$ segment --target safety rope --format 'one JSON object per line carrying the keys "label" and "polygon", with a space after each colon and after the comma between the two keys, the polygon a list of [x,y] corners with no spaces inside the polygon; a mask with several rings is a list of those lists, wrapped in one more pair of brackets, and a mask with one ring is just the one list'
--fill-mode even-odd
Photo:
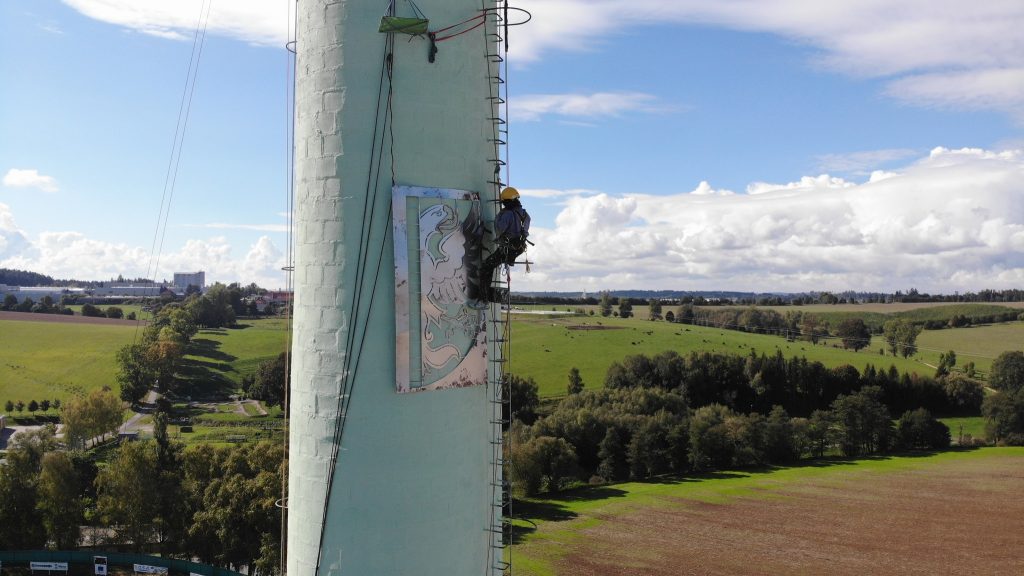
{"label": "safety rope", "polygon": [[[155,284],[161,258],[180,161],[197,78],[199,65],[204,45],[212,0],[202,0],[193,37],[193,43],[179,107],[177,120],[157,218],[146,275]],[[141,312],[136,319],[135,332],[133,336],[133,345],[137,342],[142,320]]]}
{"label": "safety rope", "polygon": [[297,40],[297,10],[298,0],[294,0],[290,7],[286,2],[287,41],[284,46],[288,54],[285,60],[285,155],[286,263],[284,268],[288,298],[285,311],[286,332],[285,355],[285,376],[282,406],[284,422],[283,447],[283,465],[281,483],[281,498],[278,506],[281,511],[280,525],[279,568],[282,575],[287,573],[288,482],[290,427],[290,392],[292,357],[293,327],[292,323],[294,300],[294,138],[295,87]]}
{"label": "safety rope", "polygon": [[[335,426],[323,515],[321,521],[320,539],[315,574],[319,574],[323,553],[323,546],[339,455],[349,408],[354,390],[354,385],[367,332],[368,321],[359,322],[365,277],[370,246],[369,239],[371,235],[380,187],[379,182],[384,149],[385,133],[391,136],[391,185],[394,185],[393,129],[391,125],[393,90],[392,80],[394,35],[386,34],[385,52],[381,68],[372,138],[370,159],[362,217],[362,222],[368,222],[369,230],[361,235],[356,266],[355,293],[348,311],[350,326],[347,332],[341,377],[341,387],[337,399]],[[383,255],[391,225],[392,214],[389,201],[388,211],[369,298],[369,309],[373,308],[373,300],[383,260]],[[384,102],[384,86],[385,78],[387,82],[387,98]],[[382,100],[384,104],[382,124]]]}
{"label": "safety rope", "polygon": [[[505,0],[503,8],[482,5],[479,13],[454,24],[434,31],[430,31],[426,33],[430,43],[428,55],[428,61],[433,63],[438,52],[437,43],[449,40],[470,32],[485,25],[488,16],[493,13],[504,28],[504,52],[507,53],[508,45],[508,27],[524,24],[533,18],[525,9],[508,6],[507,0]],[[509,10],[517,11],[526,14],[525,21],[514,23],[509,23],[508,16]],[[459,30],[446,35],[442,34],[451,30]],[[503,10],[504,16],[500,15]],[[425,18],[420,12],[421,17]]]}

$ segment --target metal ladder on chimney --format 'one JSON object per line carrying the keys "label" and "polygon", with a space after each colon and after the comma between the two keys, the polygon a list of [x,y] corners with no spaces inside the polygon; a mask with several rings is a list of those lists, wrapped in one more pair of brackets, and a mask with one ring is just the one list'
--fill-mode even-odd
{"label": "metal ladder on chimney", "polygon": [[[495,357],[489,357],[488,368],[492,434],[491,439],[491,500],[488,530],[489,546],[487,575],[491,576],[512,574],[511,557],[506,551],[511,542],[510,493],[505,477],[505,451],[503,431],[511,413],[507,388],[504,384],[506,359],[505,351],[509,343],[510,329],[507,317],[503,318],[501,304],[493,304],[489,307],[487,322],[488,342],[494,343]],[[505,19],[498,7],[500,0],[484,0],[486,52],[489,81],[489,119],[492,124],[492,134],[489,140],[493,148],[493,157],[488,160],[493,166],[492,177],[489,182],[495,214],[500,208],[499,194],[506,183],[502,181],[501,172],[507,165],[507,153],[508,123],[505,117],[507,93],[504,38],[501,33]],[[508,284],[500,277],[488,279],[492,288],[504,288],[507,295]]]}

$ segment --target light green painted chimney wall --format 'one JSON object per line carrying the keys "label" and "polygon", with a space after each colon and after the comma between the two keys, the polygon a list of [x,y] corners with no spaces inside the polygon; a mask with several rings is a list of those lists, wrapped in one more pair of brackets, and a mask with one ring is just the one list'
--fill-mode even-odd
{"label": "light green painted chimney wall", "polygon": [[[287,568],[289,576],[314,576],[322,537],[323,547],[319,574],[448,576],[494,574],[489,562],[492,462],[491,386],[400,394],[395,391],[394,261],[389,217],[391,160],[387,147],[377,190],[366,195],[374,120],[386,36],[376,31],[388,2],[298,0],[295,143],[296,235],[294,334],[291,401]],[[439,45],[436,63],[427,63],[428,40],[398,35],[394,43],[393,104],[394,167],[396,184],[454,188],[480,192],[483,199],[493,198],[492,130],[486,32],[483,27]],[[327,488],[347,340],[355,337],[358,365],[353,356],[352,393],[329,502]],[[419,0],[434,30],[479,14],[481,0]],[[360,239],[368,242],[366,278],[359,307],[353,310]],[[485,220],[494,217],[491,202],[484,202]],[[324,506],[329,512],[321,535]],[[398,0],[399,15],[408,7]]]}

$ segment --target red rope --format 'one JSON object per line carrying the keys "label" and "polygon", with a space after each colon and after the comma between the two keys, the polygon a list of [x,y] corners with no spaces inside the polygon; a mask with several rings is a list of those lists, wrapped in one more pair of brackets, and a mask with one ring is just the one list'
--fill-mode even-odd
{"label": "red rope", "polygon": [[[486,13],[481,13],[477,15],[452,25],[433,32],[435,42],[439,42],[453,38],[471,31],[481,26],[485,23]],[[446,31],[466,25],[474,21],[475,20],[479,20],[476,24],[464,30],[445,36],[438,37],[437,35]]]}

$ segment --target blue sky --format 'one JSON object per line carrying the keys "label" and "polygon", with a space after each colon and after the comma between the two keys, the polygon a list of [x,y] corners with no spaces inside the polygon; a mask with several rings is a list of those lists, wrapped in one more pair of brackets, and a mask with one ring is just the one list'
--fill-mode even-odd
{"label": "blue sky", "polygon": [[[522,0],[535,19],[511,34],[511,174],[534,218],[533,272],[518,277],[516,289],[589,290],[628,288],[768,290],[918,289],[944,291],[1024,286],[1024,35],[1024,6],[1019,2],[872,1],[813,3],[785,0],[704,2],[636,0]],[[150,255],[201,0],[9,0],[0,5],[0,177],[0,266],[89,279],[143,275],[152,267]],[[285,245],[286,71],[287,0],[214,0],[157,277],[204,268],[209,279],[280,286]],[[431,0],[417,2],[428,14]]]}

